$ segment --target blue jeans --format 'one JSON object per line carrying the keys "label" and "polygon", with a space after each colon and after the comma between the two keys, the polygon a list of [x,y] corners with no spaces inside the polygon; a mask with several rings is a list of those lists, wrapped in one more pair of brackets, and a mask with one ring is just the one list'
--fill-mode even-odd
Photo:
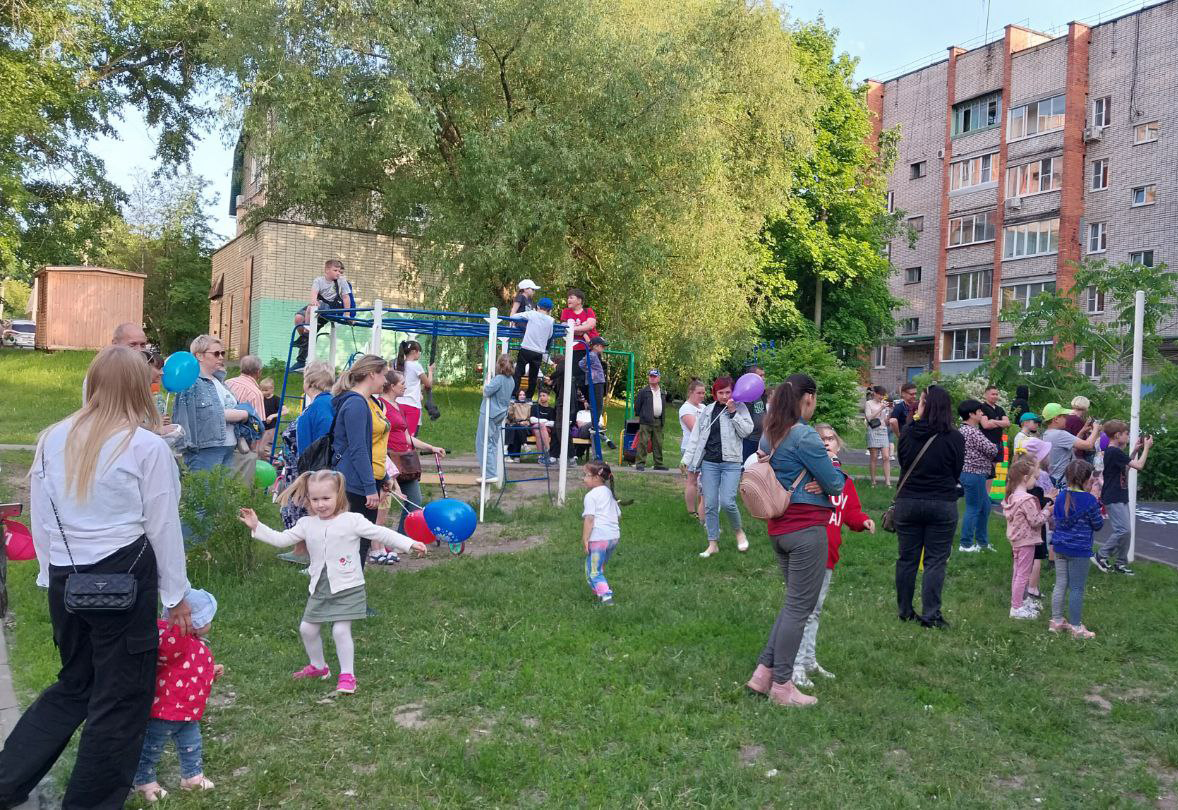
{"label": "blue jeans", "polygon": [[618,542],[618,538],[589,542],[589,552],[586,559],[586,573],[587,581],[594,593],[600,598],[612,595],[612,591],[604,575],[604,567],[616,549]]}
{"label": "blue jeans", "polygon": [[736,500],[742,469],[742,465],[737,462],[715,462],[703,461],[701,465],[700,488],[705,500],[705,523],[709,542],[715,541],[720,535],[720,521],[719,516],[721,509],[727,514],[731,528],[735,532],[742,531],[741,516]]}
{"label": "blue jeans", "polygon": [[981,474],[963,472],[960,476],[960,482],[964,490],[966,504],[963,518],[960,545],[967,548],[972,547],[976,543],[980,549],[989,546],[988,529],[991,507],[988,490],[988,479]]}
{"label": "blue jeans", "polygon": [[202,741],[199,722],[171,721],[152,718],[148,723],[138,767],[132,783],[137,786],[156,782],[156,767],[169,739],[174,738],[179,758],[182,779],[190,779],[203,773],[202,748]]}
{"label": "blue jeans", "polygon": [[424,507],[419,480],[415,480],[407,483],[403,482],[399,483],[400,489],[407,503],[403,506],[397,529],[398,532],[403,534],[405,521],[410,512],[415,510],[417,507],[411,506],[408,502]]}
{"label": "blue jeans", "polygon": [[1056,551],[1055,582],[1051,600],[1052,618],[1057,621],[1063,618],[1063,603],[1065,592],[1067,596],[1068,623],[1074,626],[1079,626],[1083,623],[1081,617],[1085,587],[1090,565],[1090,558],[1086,556],[1068,557]]}
{"label": "blue jeans", "polygon": [[188,449],[183,454],[183,460],[189,472],[207,471],[219,466],[231,467],[236,445],[214,446],[198,450]]}
{"label": "blue jeans", "polygon": [[483,460],[484,446],[486,450],[486,474],[488,478],[499,476],[500,457],[502,452],[501,440],[506,413],[498,419],[489,420],[489,433],[484,436],[484,416],[479,414],[476,432],[476,459],[480,470]]}

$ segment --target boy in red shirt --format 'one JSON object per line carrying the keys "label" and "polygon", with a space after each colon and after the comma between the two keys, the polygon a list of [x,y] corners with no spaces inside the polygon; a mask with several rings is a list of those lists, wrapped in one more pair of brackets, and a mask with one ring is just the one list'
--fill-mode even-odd
{"label": "boy in red shirt", "polygon": [[567,292],[567,307],[560,313],[560,323],[554,334],[555,338],[563,343],[566,333],[565,329],[569,320],[574,321],[574,335],[576,339],[573,355],[573,366],[574,384],[579,389],[584,388],[586,373],[579,365],[585,359],[588,342],[599,335],[595,310],[584,306],[585,294],[581,289],[573,288]]}
{"label": "boy in red shirt", "polygon": [[216,599],[206,591],[191,588],[184,597],[191,609],[194,635],[181,635],[178,628],[161,619],[157,623],[160,635],[160,645],[157,661],[156,691],[139,764],[134,780],[135,790],[149,802],[155,802],[168,795],[156,780],[156,767],[170,737],[175,740],[181,768],[181,790],[212,790],[215,784],[203,775],[202,744],[199,722],[205,709],[213,680],[223,673],[223,666],[215,663],[211,652],[203,639],[210,629],[217,607]]}
{"label": "boy in red shirt", "polygon": [[[816,606],[808,618],[794,664],[793,683],[799,687],[812,687],[813,683],[808,676],[813,673],[829,678],[834,678],[833,674],[821,667],[816,659],[816,639],[821,611],[830,586],[833,570],[839,559],[839,550],[842,541],[841,527],[845,524],[851,531],[875,533],[875,523],[861,508],[860,501],[852,479],[844,471],[845,483],[842,493],[831,499],[834,509],[826,528],[828,543],[828,554],[827,567]],[[835,466],[840,468],[837,453],[844,445],[834,428],[827,424],[817,424],[815,428]],[[818,485],[811,483],[806,488]]]}

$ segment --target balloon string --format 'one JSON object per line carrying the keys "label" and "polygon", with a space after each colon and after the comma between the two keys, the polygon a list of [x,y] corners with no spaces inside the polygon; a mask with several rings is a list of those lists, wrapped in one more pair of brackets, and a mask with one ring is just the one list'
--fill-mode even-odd
{"label": "balloon string", "polygon": [[422,509],[425,507],[416,504],[403,496],[398,496],[395,491],[390,490],[390,496],[403,506],[407,504],[414,507],[416,509]]}

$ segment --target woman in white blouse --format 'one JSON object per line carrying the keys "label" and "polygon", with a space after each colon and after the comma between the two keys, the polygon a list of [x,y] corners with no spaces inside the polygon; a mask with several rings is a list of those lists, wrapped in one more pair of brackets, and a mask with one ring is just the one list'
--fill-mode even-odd
{"label": "woman in white blouse", "polygon": [[[165,441],[153,431],[161,423],[149,389],[150,369],[137,351],[113,345],[101,351],[88,369],[88,397],[82,409],[41,434],[31,475],[31,528],[40,568],[37,584],[48,587],[50,616],[62,663],[58,678],[26,711],[0,751],[0,807],[21,803],[54,763],[83,722],[75,765],[62,804],[67,807],[123,807],[140,753],[154,691],[155,665],[158,647],[157,602],[161,598],[173,624],[191,633],[190,610],[183,598],[188,586],[178,510],[180,488],[176,465]],[[63,599],[68,575],[76,570],[82,573],[133,573],[137,587],[135,601],[129,611],[108,613],[68,612]]]}

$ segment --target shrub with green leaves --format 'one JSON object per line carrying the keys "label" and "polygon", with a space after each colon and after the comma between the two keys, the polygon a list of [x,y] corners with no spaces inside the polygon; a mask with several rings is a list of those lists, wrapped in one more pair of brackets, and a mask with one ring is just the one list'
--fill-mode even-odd
{"label": "shrub with green leaves", "polygon": [[860,387],[857,373],[837,358],[829,346],[822,339],[806,336],[779,343],[773,348],[758,352],[756,360],[764,369],[769,383],[778,383],[795,373],[805,373],[814,378],[818,386],[818,402],[813,421],[829,423],[839,429],[845,428],[859,415]]}
{"label": "shrub with green leaves", "polygon": [[209,471],[187,473],[182,479],[181,518],[193,530],[187,556],[189,575],[193,580],[202,582],[220,577],[226,577],[238,581],[244,580],[255,568],[257,559],[255,543],[237,516],[239,507],[249,507],[256,511],[263,523],[274,526],[280,522],[277,508],[266,493],[245,483],[229,468],[217,467]]}

